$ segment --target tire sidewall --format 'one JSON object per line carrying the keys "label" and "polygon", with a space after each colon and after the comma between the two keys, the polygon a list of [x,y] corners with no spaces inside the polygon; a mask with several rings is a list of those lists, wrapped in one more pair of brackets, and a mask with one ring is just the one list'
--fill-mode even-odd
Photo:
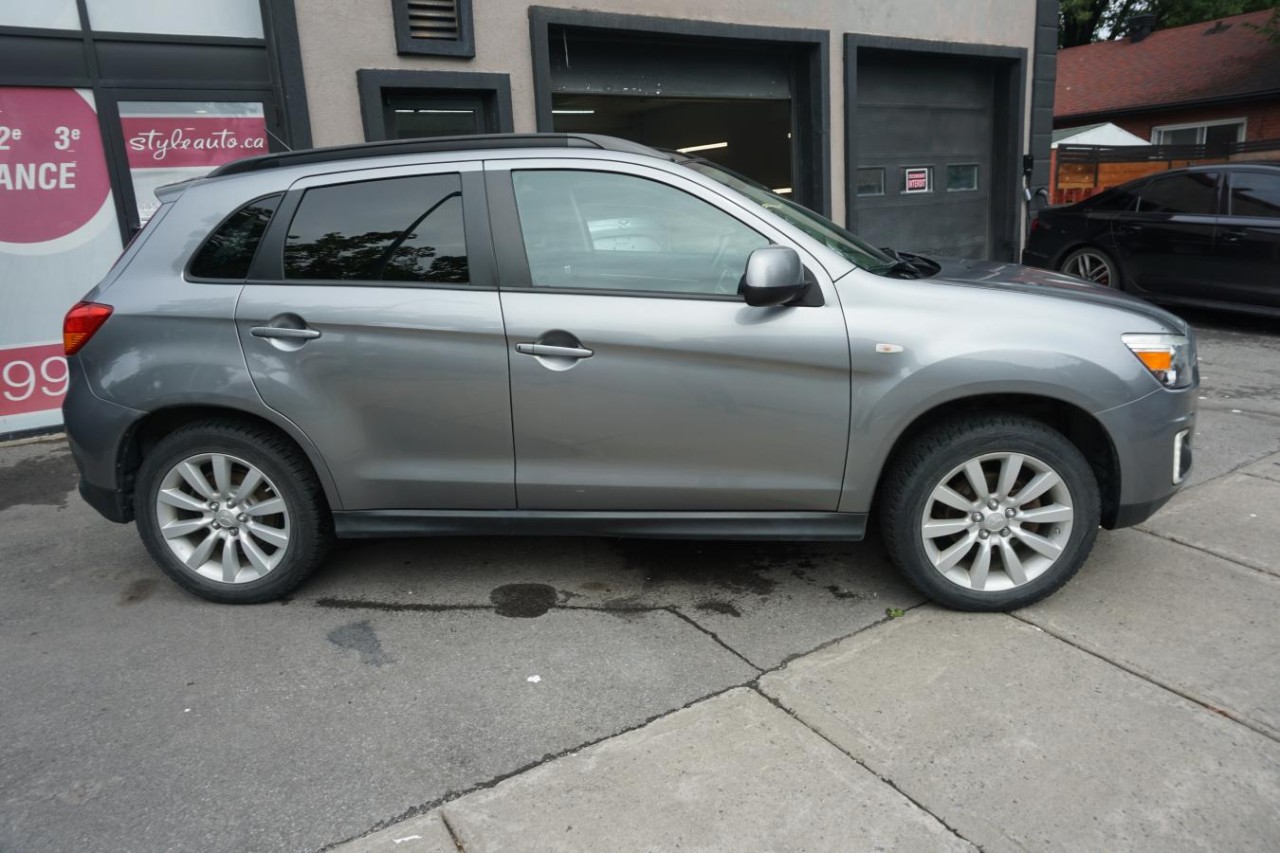
{"label": "tire sidewall", "polygon": [[[932,599],[951,607],[966,610],[1003,611],[1029,604],[1046,596],[1070,579],[1087,557],[1096,537],[1100,515],[1100,504],[1096,479],[1090,466],[1081,453],[1063,436],[1046,428],[1016,432],[1011,429],[986,427],[978,429],[938,452],[931,454],[913,474],[902,508],[905,520],[895,524],[893,550],[901,556],[900,567],[915,584]],[[1052,468],[1063,480],[1070,493],[1075,516],[1067,543],[1056,562],[1031,582],[1007,591],[985,593],[968,590],[949,581],[939,573],[926,552],[920,527],[932,490],[957,466],[982,454],[1014,452],[1032,456]]]}

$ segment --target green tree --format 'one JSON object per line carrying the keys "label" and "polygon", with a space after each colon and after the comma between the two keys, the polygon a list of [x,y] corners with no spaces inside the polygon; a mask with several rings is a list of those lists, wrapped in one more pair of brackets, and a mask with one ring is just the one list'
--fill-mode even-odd
{"label": "green tree", "polygon": [[[1277,0],[1060,0],[1060,47],[1071,47],[1111,38],[1121,37],[1126,34],[1128,22],[1133,15],[1145,13],[1155,14],[1157,29],[1167,29],[1275,7]],[[1272,34],[1276,32],[1276,19],[1274,15],[1270,25]]]}

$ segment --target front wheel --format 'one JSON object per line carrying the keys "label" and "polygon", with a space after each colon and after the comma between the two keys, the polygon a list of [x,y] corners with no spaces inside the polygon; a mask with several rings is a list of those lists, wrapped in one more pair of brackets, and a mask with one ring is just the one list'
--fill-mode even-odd
{"label": "front wheel", "polygon": [[160,567],[178,584],[203,598],[224,603],[255,603],[279,598],[297,587],[325,557],[333,536],[330,514],[314,472],[301,452],[286,439],[265,428],[227,421],[211,421],[183,427],[162,439],[148,454],[139,470],[135,498],[135,515],[143,542]]}
{"label": "front wheel", "polygon": [[881,495],[881,520],[890,554],[898,568],[929,598],[952,609],[1002,612],[1044,599],[1068,581],[1085,561],[1095,541],[1100,515],[1100,497],[1095,475],[1082,454],[1064,435],[1038,421],[1015,416],[976,416],[945,423],[918,436],[894,462]]}

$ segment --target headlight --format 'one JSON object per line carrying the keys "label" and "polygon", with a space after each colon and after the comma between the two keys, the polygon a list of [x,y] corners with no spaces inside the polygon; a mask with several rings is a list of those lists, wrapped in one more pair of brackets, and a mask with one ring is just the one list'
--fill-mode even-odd
{"label": "headlight", "polygon": [[1145,334],[1122,334],[1123,342],[1154,376],[1165,386],[1171,388],[1186,388],[1192,382],[1194,346],[1187,336],[1173,334]]}

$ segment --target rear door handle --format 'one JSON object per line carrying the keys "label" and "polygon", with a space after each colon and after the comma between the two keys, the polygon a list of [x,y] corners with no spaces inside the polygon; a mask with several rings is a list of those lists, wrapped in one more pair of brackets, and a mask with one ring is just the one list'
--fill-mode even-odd
{"label": "rear door handle", "polygon": [[1243,229],[1233,229],[1223,233],[1222,238],[1224,242],[1238,242],[1242,240],[1247,236],[1247,232]]}
{"label": "rear door handle", "polygon": [[522,342],[515,345],[516,352],[523,354],[544,357],[556,357],[580,359],[590,357],[594,354],[593,350],[583,347],[560,346],[528,342]]}
{"label": "rear door handle", "polygon": [[272,326],[251,327],[250,333],[255,337],[277,339],[308,340],[317,338],[321,336],[321,332],[311,328],[296,328]]}

